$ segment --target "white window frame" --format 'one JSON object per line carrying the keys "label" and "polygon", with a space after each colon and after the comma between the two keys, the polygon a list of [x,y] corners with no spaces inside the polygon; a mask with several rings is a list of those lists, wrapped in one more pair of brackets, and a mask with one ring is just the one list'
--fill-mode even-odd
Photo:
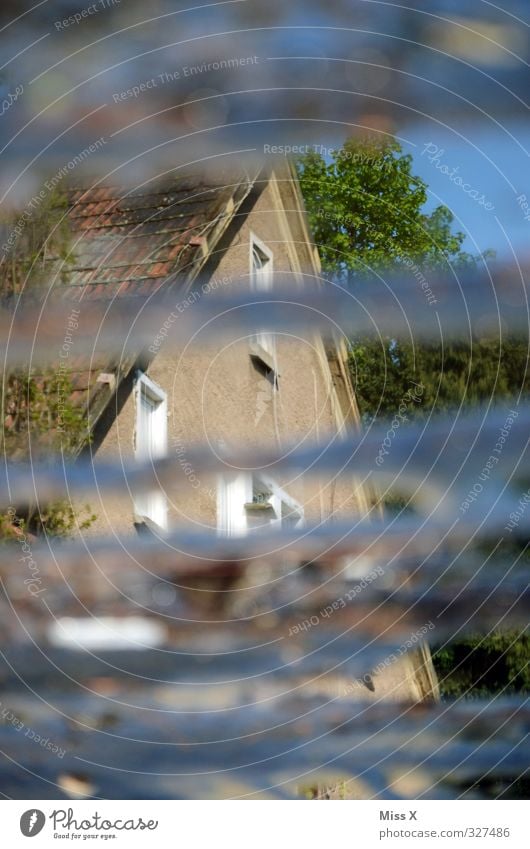
{"label": "white window frame", "polygon": [[283,488],[278,485],[274,479],[263,473],[259,473],[254,476],[265,485],[272,494],[269,501],[272,506],[277,518],[270,523],[281,526],[282,522],[282,506],[284,504],[300,517],[293,527],[300,528],[304,526],[304,508],[300,503],[286,492]]}
{"label": "white window frame", "polygon": [[[144,462],[166,456],[168,447],[167,422],[167,395],[161,387],[156,384],[143,372],[137,371],[134,389],[136,417],[135,428],[135,457],[137,461]],[[168,506],[167,497],[160,487],[134,495],[134,505],[135,515],[139,517],[146,517],[164,530],[167,530],[167,512]],[[155,405],[152,413],[151,434],[152,442],[150,447],[146,445],[147,438],[145,430],[145,409],[141,402],[144,395]]]}
{"label": "white window frame", "polygon": [[270,477],[261,473],[252,474],[247,472],[237,472],[237,473],[219,476],[217,488],[217,532],[223,536],[244,536],[250,531],[249,512],[245,506],[253,501],[256,482],[263,484],[271,494],[268,500],[276,516],[266,524],[280,528],[282,524],[282,508],[284,504],[299,516],[298,521],[294,525],[295,529],[304,526],[304,510],[301,504],[293,498]]}
{"label": "white window frame", "polygon": [[252,476],[246,472],[237,472],[219,476],[217,483],[217,529],[219,534],[223,536],[241,536],[246,534],[248,529],[247,516],[244,505],[252,499]]}
{"label": "white window frame", "polygon": [[[264,242],[251,231],[249,246],[249,261],[251,289],[256,292],[272,292],[274,275],[274,257],[273,253]],[[276,352],[275,337],[273,333],[267,332],[259,332],[251,342],[251,355],[257,358],[271,371],[278,375]],[[266,262],[262,268],[257,269],[255,263],[255,254],[256,250],[265,258]]]}

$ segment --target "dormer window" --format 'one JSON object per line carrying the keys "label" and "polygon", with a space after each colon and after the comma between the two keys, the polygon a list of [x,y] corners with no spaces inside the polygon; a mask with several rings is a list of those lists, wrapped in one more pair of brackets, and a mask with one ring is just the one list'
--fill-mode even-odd
{"label": "dormer window", "polygon": [[263,243],[259,243],[255,236],[251,242],[252,254],[252,275],[254,288],[258,291],[268,291],[272,286],[272,280],[273,262],[272,253],[267,249]]}

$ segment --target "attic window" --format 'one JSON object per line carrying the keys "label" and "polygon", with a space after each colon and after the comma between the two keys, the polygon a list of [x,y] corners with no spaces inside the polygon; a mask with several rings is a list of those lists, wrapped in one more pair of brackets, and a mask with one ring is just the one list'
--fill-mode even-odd
{"label": "attic window", "polygon": [[[155,460],[167,454],[167,398],[166,393],[142,372],[138,370],[135,385],[136,408],[135,449],[136,459],[143,462]],[[134,505],[135,515],[140,518],[145,517],[164,529],[167,527],[167,498],[161,487],[139,493],[134,497]]]}
{"label": "attic window", "polygon": [[254,236],[252,243],[252,269],[255,289],[259,289],[267,290],[271,287],[272,265],[272,254],[261,242],[261,247]]}
{"label": "attic window", "polygon": [[[250,241],[250,276],[252,289],[257,292],[271,292],[273,285],[273,254],[265,244],[253,234]],[[258,361],[267,371],[273,372],[276,378],[278,373],[276,358],[275,334],[263,332],[256,334],[251,343],[251,356]]]}

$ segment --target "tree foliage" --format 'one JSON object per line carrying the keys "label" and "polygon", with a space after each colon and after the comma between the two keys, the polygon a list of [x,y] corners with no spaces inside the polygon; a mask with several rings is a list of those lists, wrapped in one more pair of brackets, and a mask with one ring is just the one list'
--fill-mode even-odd
{"label": "tree foliage", "polygon": [[388,338],[382,341],[362,340],[352,344],[350,354],[350,370],[359,404],[365,421],[381,418],[392,418],[413,382],[424,386],[421,404],[411,406],[406,413],[410,420],[422,420],[434,413],[446,413],[483,404],[491,399],[497,402],[502,398],[513,399],[530,388],[528,361],[528,343],[524,339],[507,336],[502,341],[491,339],[476,340],[471,344],[452,342],[444,346],[433,344],[412,345]]}
{"label": "tree foliage", "polygon": [[478,634],[468,636],[452,642],[435,652],[434,658],[444,693],[450,696],[499,694],[508,695],[519,692],[530,693],[530,634],[512,631],[494,632],[486,636]]}
{"label": "tree foliage", "polygon": [[[325,274],[352,288],[361,274],[396,272],[410,274],[411,266],[427,280],[429,271],[472,267],[492,255],[475,258],[462,250],[464,234],[453,231],[453,215],[446,207],[440,206],[430,213],[424,211],[427,194],[427,184],[412,173],[412,157],[402,154],[400,144],[394,140],[351,139],[326,162],[320,154],[313,152],[302,158],[298,165],[301,186]],[[392,418],[413,382],[425,385],[423,403],[410,411],[412,417],[421,418],[435,412],[449,412],[461,406],[483,403],[491,398],[512,397],[529,386],[527,365],[528,345],[522,339],[474,339],[469,342],[430,345],[405,342],[387,336],[380,339],[355,339],[351,345],[350,368],[358,401],[365,421],[379,416]]]}
{"label": "tree foliage", "polygon": [[[412,173],[412,160],[395,140],[351,139],[327,161],[318,153],[310,153],[297,163],[300,183],[314,237],[320,253],[324,274],[347,287],[354,287],[359,277],[392,272],[410,273],[411,265],[426,271],[471,268],[492,255],[474,258],[462,250],[464,235],[453,231],[453,215],[443,205],[426,214],[427,185]],[[521,391],[528,391],[528,339],[510,337],[444,344],[408,343],[390,337],[357,339],[351,341],[350,371],[364,421],[394,417],[413,385],[422,385],[421,403],[407,405],[407,420],[423,419],[435,412],[448,412],[502,398],[515,399]],[[449,697],[466,693],[529,690],[530,678],[528,667],[530,636],[496,632],[488,636],[478,635],[455,641],[434,652],[434,660],[442,681],[442,691]],[[384,503],[388,510],[401,511],[409,506],[399,493],[390,493]]]}
{"label": "tree foliage", "polygon": [[[72,383],[68,373],[48,371],[37,377],[20,368],[6,377],[2,384],[2,406],[3,426],[0,433],[0,448],[3,456],[13,462],[53,461],[58,456],[71,457],[90,440],[86,418],[82,411],[71,402]],[[87,505],[77,511],[69,501],[65,499],[26,510],[15,527],[8,514],[0,514],[0,540],[16,539],[16,529],[20,527],[35,535],[68,536],[77,528],[86,530],[96,518]]]}
{"label": "tree foliage", "polygon": [[406,260],[419,261],[427,268],[443,263],[460,264],[471,262],[471,257],[462,251],[463,233],[452,233],[453,216],[446,207],[439,206],[429,215],[422,210],[427,200],[427,184],[412,174],[412,156],[402,154],[398,141],[370,139],[363,141],[351,139],[333,154],[331,162],[326,162],[319,153],[311,152],[298,161],[299,178],[313,234],[320,251],[323,270],[346,283],[354,282],[359,273],[378,272],[403,267]]}
{"label": "tree foliage", "polygon": [[3,300],[40,285],[48,285],[56,271],[60,282],[65,282],[69,266],[73,261],[71,232],[67,212],[68,202],[67,195],[56,188],[42,197],[38,196],[32,201],[35,207],[22,210],[11,210],[0,217],[0,227],[2,234],[2,241],[7,250],[4,250],[0,262],[0,291]]}
{"label": "tree foliage", "polygon": [[2,385],[3,417],[3,427],[0,436],[0,450],[13,460],[24,460],[30,457],[41,460],[51,454],[64,453],[68,455],[74,453],[89,439],[86,418],[82,410],[74,406],[71,399],[73,389],[71,377],[66,371],[47,371],[38,377],[23,369],[18,369],[7,376]]}
{"label": "tree foliage", "polygon": [[[53,461],[59,455],[74,456],[90,439],[86,416],[72,401],[73,384],[70,374],[63,369],[55,371],[48,369],[39,374],[21,367],[3,375],[1,397],[2,427],[0,433],[0,449],[3,456],[13,462]],[[71,232],[66,214],[67,196],[55,190],[40,197],[31,210],[5,215],[1,222],[4,240],[9,250],[3,254],[0,269],[0,297],[7,309],[19,293],[41,285],[48,285],[54,271],[59,271],[60,280],[71,258]],[[88,527],[95,519],[87,505],[77,511],[68,500],[56,502],[25,510],[14,525],[7,513],[0,515],[0,541],[16,538],[18,529],[23,528],[33,534],[66,536],[76,529]]]}

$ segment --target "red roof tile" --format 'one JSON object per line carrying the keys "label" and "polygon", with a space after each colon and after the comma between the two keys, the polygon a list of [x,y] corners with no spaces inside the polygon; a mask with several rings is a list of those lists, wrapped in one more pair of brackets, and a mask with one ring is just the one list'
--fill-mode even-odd
{"label": "red roof tile", "polygon": [[242,181],[232,178],[216,185],[208,184],[200,177],[187,177],[169,184],[131,191],[114,188],[73,189],[70,193],[70,220],[73,230],[75,263],[68,273],[68,282],[74,285],[108,283],[114,281],[158,280],[161,276],[174,275],[185,250],[189,246],[197,248],[201,238],[209,233],[222,216],[229,200]]}

